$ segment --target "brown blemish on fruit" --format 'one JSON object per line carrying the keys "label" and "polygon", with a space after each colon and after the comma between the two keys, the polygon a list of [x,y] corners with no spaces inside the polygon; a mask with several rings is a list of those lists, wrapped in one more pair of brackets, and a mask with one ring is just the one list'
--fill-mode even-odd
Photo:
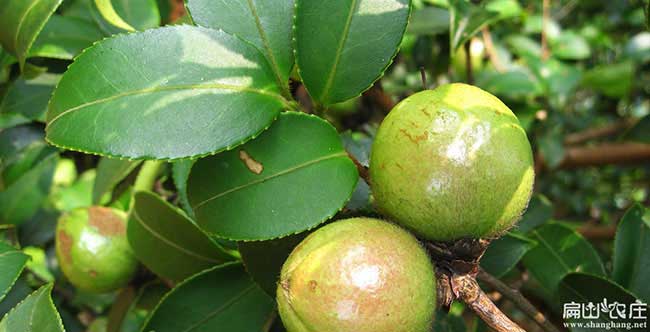
{"label": "brown blemish on fruit", "polygon": [[97,229],[100,234],[106,236],[116,236],[125,234],[126,230],[125,224],[122,219],[114,213],[111,209],[103,207],[89,207],[88,212],[89,224]]}
{"label": "brown blemish on fruit", "polygon": [[427,108],[423,108],[419,110],[424,114],[429,117],[431,117],[431,114],[425,109]]}
{"label": "brown blemish on fruit", "polygon": [[317,281],[313,280],[310,280],[308,284],[308,285],[309,288],[311,292],[315,291],[318,285]]}
{"label": "brown blemish on fruit", "polygon": [[417,144],[422,141],[427,139],[428,138],[428,134],[426,132],[420,135],[413,136],[404,129],[402,128],[398,130],[412,142],[416,144]]}
{"label": "brown blemish on fruit", "polygon": [[244,150],[240,150],[239,153],[239,158],[251,172],[258,175],[262,173],[263,169],[263,165],[259,162],[255,160]]}
{"label": "brown blemish on fruit", "polygon": [[71,249],[73,242],[72,238],[64,231],[59,229],[57,241],[59,241],[59,245],[64,258],[67,262],[71,262],[72,260],[71,253]]}
{"label": "brown blemish on fruit", "polygon": [[90,270],[89,273],[90,276],[94,278],[96,278],[98,274],[95,270]]}

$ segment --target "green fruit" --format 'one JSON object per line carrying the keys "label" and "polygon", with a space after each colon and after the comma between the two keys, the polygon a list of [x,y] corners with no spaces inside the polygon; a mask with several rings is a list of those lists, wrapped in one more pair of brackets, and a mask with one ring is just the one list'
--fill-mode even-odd
{"label": "green fruit", "polygon": [[370,173],[373,193],[377,207],[396,222],[412,230],[425,239],[439,241],[449,241],[465,238],[498,237],[516,223],[527,206],[532,190],[534,179],[533,158],[531,148],[525,132],[514,113],[496,97],[476,87],[464,84],[450,84],[415,94],[398,104],[385,119],[378,130],[372,149],[370,165]]}
{"label": "green fruit", "polygon": [[436,303],[436,285],[433,267],[425,251],[411,234],[395,225],[380,220],[367,218],[354,218],[330,224],[312,233],[295,248],[283,266],[277,296],[280,315],[288,332],[340,332],[344,331],[365,332],[423,332],[430,331]]}
{"label": "green fruit", "polygon": [[137,262],[129,246],[126,236],[126,214],[119,210],[96,206],[94,207],[76,209],[64,215],[59,219],[56,231],[56,252],[61,269],[70,282],[78,288],[90,292],[108,292],[124,286],[130,281],[137,268]]}

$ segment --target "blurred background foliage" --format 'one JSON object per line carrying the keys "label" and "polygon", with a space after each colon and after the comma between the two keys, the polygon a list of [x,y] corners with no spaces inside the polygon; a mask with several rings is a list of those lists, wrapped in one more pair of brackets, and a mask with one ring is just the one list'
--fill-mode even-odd
{"label": "blurred background foliage", "polygon": [[[491,246],[483,261],[483,268],[518,289],[555,322],[561,321],[560,299],[570,299],[562,289],[577,289],[575,284],[590,285],[595,299],[600,291],[649,301],[650,270],[641,270],[632,275],[620,272],[631,266],[647,266],[650,238],[650,215],[644,207],[650,203],[650,37],[647,0],[592,1],[588,0],[496,0],[474,1],[448,0],[414,0],[411,20],[399,54],[382,79],[360,97],[331,107],[324,115],[338,127],[347,149],[365,166],[376,127],[396,102],[418,91],[450,82],[470,82],[498,96],[516,113],[527,132],[534,148],[537,174],[535,194],[520,226]],[[0,225],[0,240],[20,249],[31,258],[10,291],[0,289],[0,317],[40,285],[56,280],[53,299],[69,331],[127,331],[136,331],[171,284],[143,270],[129,288],[117,293],[97,295],[80,292],[65,282],[57,265],[53,247],[54,230],[58,216],[77,207],[101,204],[126,209],[139,163],[118,163],[104,158],[54,149],[43,139],[44,115],[51,92],[74,57],[98,40],[127,31],[106,19],[91,0],[65,0],[36,39],[22,72],[15,57],[0,48]],[[115,10],[132,29],[141,30],[168,24],[192,23],[179,1],[115,1]],[[485,330],[481,323],[465,313],[463,306],[456,303],[447,314],[440,312],[436,331]],[[184,195],[176,180],[190,164],[170,166],[156,185],[156,192],[173,204],[183,206]],[[369,187],[362,180],[341,216],[374,214]],[[532,332],[538,328],[516,306],[494,293],[494,299],[505,312]],[[297,99],[309,109],[307,94],[297,78],[291,86]],[[237,258],[235,242],[217,240]],[[623,250],[627,242],[636,244],[632,250]],[[242,249],[242,253],[255,252],[261,248]],[[261,246],[262,253],[276,254]]]}

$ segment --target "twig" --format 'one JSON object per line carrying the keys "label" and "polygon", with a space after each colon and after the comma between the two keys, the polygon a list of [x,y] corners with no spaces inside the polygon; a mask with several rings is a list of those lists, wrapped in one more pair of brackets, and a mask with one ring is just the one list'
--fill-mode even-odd
{"label": "twig", "polygon": [[426,72],[424,67],[420,67],[420,72],[422,85],[422,89],[425,90],[427,89],[427,83]]}
{"label": "twig", "polygon": [[498,55],[495,48],[488,26],[484,26],[482,29],[482,35],[485,48],[487,54],[496,71],[499,72],[504,72],[505,68],[499,59]]}
{"label": "twig", "polygon": [[349,157],[354,163],[357,168],[360,177],[369,185],[370,185],[370,178],[369,171],[368,167],[365,166],[360,163],[356,158],[355,156],[348,152]]}
{"label": "twig", "polygon": [[470,54],[471,49],[470,45],[471,43],[471,39],[465,43],[464,46],[465,53],[466,59],[466,75],[467,83],[471,85],[474,81],[473,72],[473,68],[472,64],[471,53]]}
{"label": "twig", "polygon": [[571,168],[593,166],[598,166],[614,164],[623,164],[650,161],[650,144],[634,143],[605,143],[597,146],[589,147],[570,147],[566,149],[564,158],[559,167],[564,168]]}
{"label": "twig", "polygon": [[379,107],[384,113],[390,112],[395,105],[394,101],[392,100],[391,96],[386,93],[381,86],[380,80],[362,95],[365,97],[369,100],[375,105]]}
{"label": "twig", "polygon": [[452,278],[453,287],[455,288],[459,298],[463,300],[490,328],[497,332],[527,332],[507,317],[489,298],[480,288],[475,278],[465,275],[457,275]]}
{"label": "twig", "polygon": [[616,233],[617,229],[616,225],[599,226],[589,225],[585,225],[578,228],[578,232],[583,236],[588,239],[593,240],[604,240],[613,239]]}
{"label": "twig", "polygon": [[550,55],[547,38],[547,33],[548,23],[550,19],[549,6],[550,8],[550,0],[543,0],[542,28],[541,35],[541,46],[542,52],[541,59],[544,61],[548,59]]}
{"label": "twig", "polygon": [[554,326],[551,322],[524,297],[523,297],[519,291],[511,288],[502,282],[497,278],[479,268],[478,279],[488,285],[492,289],[500,293],[512,302],[528,316],[532,319],[546,332],[560,332],[560,330]]}
{"label": "twig", "polygon": [[614,135],[631,127],[637,122],[635,119],[624,119],[624,120],[596,128],[591,128],[578,132],[570,134],[565,137],[564,143],[567,145],[576,145],[584,143],[591,140],[610,136]]}

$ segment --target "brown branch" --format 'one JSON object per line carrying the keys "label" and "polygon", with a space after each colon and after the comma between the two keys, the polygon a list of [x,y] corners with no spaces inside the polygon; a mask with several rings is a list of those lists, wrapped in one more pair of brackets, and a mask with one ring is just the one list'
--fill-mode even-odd
{"label": "brown branch", "polygon": [[617,229],[616,225],[599,226],[591,225],[584,225],[578,228],[578,232],[584,237],[591,240],[606,240],[613,239],[616,233]]}
{"label": "brown branch", "polygon": [[493,42],[490,31],[487,25],[482,28],[482,36],[485,47],[486,52],[490,60],[494,67],[497,72],[504,72],[505,68],[501,62],[498,55]]}
{"label": "brown branch", "polygon": [[[562,160],[556,168],[569,169],[597,166],[612,165],[620,165],[641,163],[650,161],[650,144],[636,143],[602,143],[604,144],[586,147],[574,147],[570,146],[565,148],[565,154]],[[539,173],[548,167],[544,157],[540,152],[535,155],[535,172]]]}
{"label": "brown branch", "polygon": [[497,332],[525,332],[525,330],[508,318],[489,298],[481,289],[474,277],[467,275],[454,275],[451,280],[452,286],[456,295],[470,308],[493,330]]}
{"label": "brown branch", "polygon": [[169,0],[171,8],[170,13],[169,22],[173,22],[177,20],[185,14],[185,10],[184,1],[182,0]]}
{"label": "brown branch", "polygon": [[636,143],[605,143],[600,145],[591,147],[570,147],[566,149],[564,158],[559,167],[564,168],[571,168],[593,166],[598,166],[614,164],[626,164],[650,161],[650,144]]}
{"label": "brown branch", "polygon": [[596,128],[591,128],[578,132],[570,134],[565,137],[564,143],[567,145],[575,145],[582,144],[590,140],[602,138],[614,135],[627,129],[633,126],[637,122],[633,119],[624,119],[624,120]]}
{"label": "brown branch", "polygon": [[357,168],[360,177],[369,185],[370,185],[370,178],[369,171],[368,167],[365,166],[360,163],[358,159],[348,152],[349,157],[354,163]]}
{"label": "brown branch", "polygon": [[363,96],[373,103],[372,104],[378,106],[385,114],[391,111],[395,104],[391,97],[385,92],[381,86],[379,81],[368,90],[363,93]]}
{"label": "brown branch", "polygon": [[518,291],[509,287],[498,279],[481,269],[479,268],[478,279],[488,285],[492,289],[500,293],[512,302],[528,316],[532,319],[546,332],[559,332],[561,331],[557,328]]}

